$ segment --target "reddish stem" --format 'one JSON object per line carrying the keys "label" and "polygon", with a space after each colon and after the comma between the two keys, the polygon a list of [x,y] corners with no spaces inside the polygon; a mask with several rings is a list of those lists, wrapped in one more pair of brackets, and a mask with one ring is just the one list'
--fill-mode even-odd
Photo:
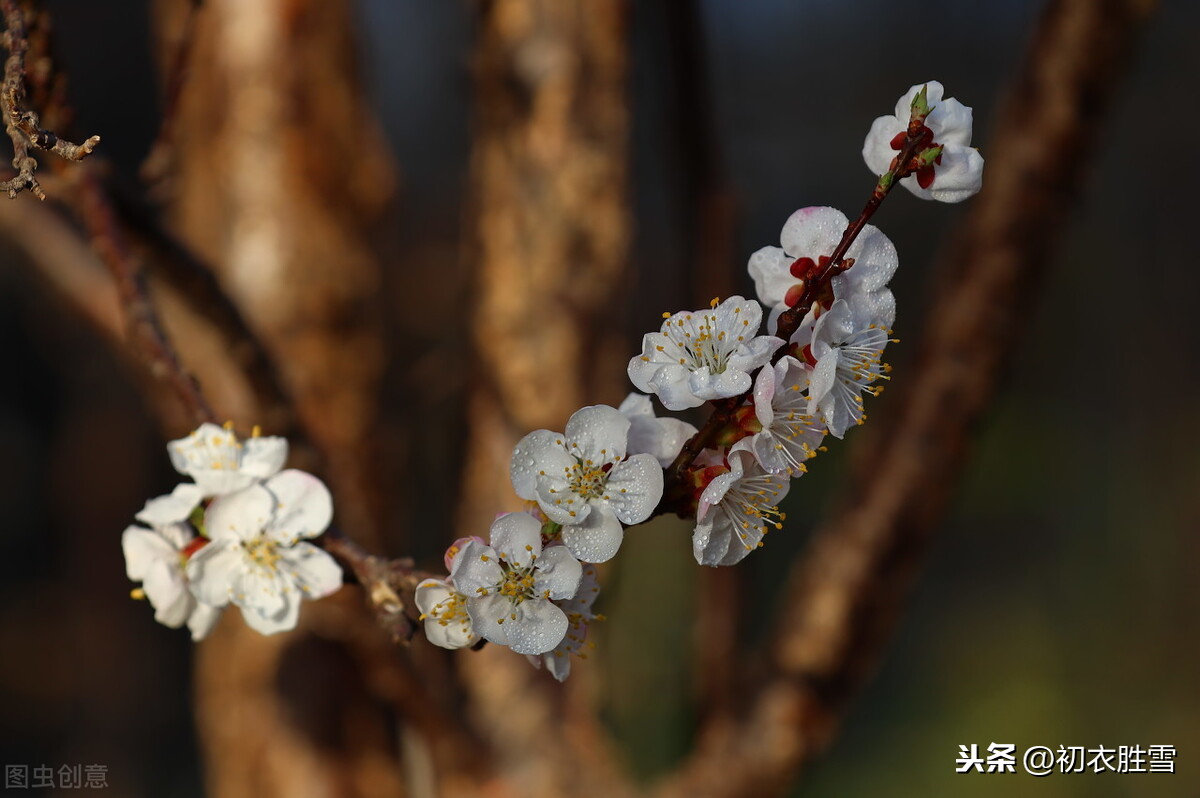
{"label": "reddish stem", "polygon": [[[844,263],[848,251],[896,183],[916,171],[918,154],[929,145],[922,117],[915,116],[910,121],[902,147],[885,174],[880,177],[860,214],[845,230],[838,244],[818,274],[805,281],[805,287],[797,303],[779,317],[775,335],[787,342],[796,331],[832,278],[849,267]],[[687,515],[692,494],[685,474],[697,456],[732,419],[735,412],[750,396],[751,390],[738,396],[713,402],[715,410],[698,433],[685,443],[679,454],[666,470],[664,496],[655,514],[670,512]],[[777,350],[771,362],[776,361],[786,353],[786,345]]]}

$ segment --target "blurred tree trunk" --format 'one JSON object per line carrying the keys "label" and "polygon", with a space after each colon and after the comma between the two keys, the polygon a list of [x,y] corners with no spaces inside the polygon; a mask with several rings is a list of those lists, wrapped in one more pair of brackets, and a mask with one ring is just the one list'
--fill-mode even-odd
{"label": "blurred tree trunk", "polygon": [[[608,336],[624,326],[611,305],[626,271],[630,234],[628,196],[627,6],[613,0],[494,0],[483,4],[474,61],[475,113],[470,187],[474,239],[468,250],[478,297],[471,318],[477,371],[469,400],[470,427],[458,527],[459,533],[485,535],[496,513],[520,508],[507,477],[510,454],[519,437],[537,428],[562,429],[570,414],[585,404],[619,401],[626,353],[619,337]],[[611,769],[588,727],[593,710],[585,704],[564,728],[561,712],[544,690],[548,677],[494,645],[464,660],[465,685],[485,728],[493,729],[497,758],[523,795],[612,794]],[[573,676],[567,688],[578,693],[587,681]],[[577,741],[584,760],[563,750]]]}
{"label": "blurred tree trunk", "polygon": [[[178,105],[169,124],[167,183],[168,215],[180,236],[214,268],[221,283],[277,360],[284,383],[295,399],[298,416],[325,465],[320,470],[337,496],[339,522],[363,543],[376,543],[377,518],[370,439],[382,353],[377,307],[379,263],[370,243],[370,229],[393,194],[393,170],[358,81],[351,3],[346,0],[209,0],[197,7]],[[313,636],[311,618],[295,633],[264,638],[246,629],[234,611],[199,649],[196,670],[198,724],[207,761],[208,793],[222,798],[395,795],[401,788],[395,757],[394,722],[365,692],[366,678],[339,643]],[[191,2],[161,0],[156,8],[168,71]],[[337,603],[356,613],[359,595],[350,592]],[[261,420],[269,433],[271,419],[234,418],[241,430]]]}

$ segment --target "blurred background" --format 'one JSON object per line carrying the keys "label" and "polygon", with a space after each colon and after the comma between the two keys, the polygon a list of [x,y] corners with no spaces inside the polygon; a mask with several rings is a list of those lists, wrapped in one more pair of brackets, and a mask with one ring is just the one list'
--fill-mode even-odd
{"label": "blurred background", "polygon": [[[877,679],[857,702],[838,741],[803,775],[795,796],[1184,796],[1200,794],[1200,745],[1196,569],[1200,559],[1200,387],[1193,369],[1200,339],[1195,317],[1192,136],[1200,121],[1190,82],[1200,71],[1200,4],[1162,1],[1132,57],[1052,266],[1028,299],[1026,332],[984,425],[956,502]],[[777,241],[782,222],[799,206],[834,205],[853,216],[873,186],[859,152],[868,127],[910,84],[934,78],[975,111],[976,143],[987,158],[992,111],[1028,41],[1042,4],[1033,0],[921,3],[919,29],[908,6],[890,1],[682,1],[628,5],[626,109],[595,112],[593,138],[628,122],[623,233],[592,244],[614,263],[592,315],[607,337],[586,355],[580,404],[621,401],[624,363],[665,311],[704,305],[712,295],[754,291],[743,269],[749,253]],[[163,424],[134,372],[27,264],[26,250],[0,238],[0,336],[9,366],[0,402],[0,504],[9,512],[0,541],[0,743],[5,764],[105,763],[113,796],[206,796],[191,704],[197,652],[185,635],[155,625],[149,606],[129,600],[118,536],[144,501],[176,484],[163,448]],[[491,258],[493,193],[482,126],[507,112],[474,92],[488,86],[485,24],[504,29],[488,3],[360,0],[346,49],[361,72],[365,117],[324,120],[364,146],[379,144],[378,171],[342,176],[348,203],[371,203],[361,238],[378,270],[357,283],[373,301],[365,328],[352,327],[330,358],[371,363],[378,404],[365,417],[366,467],[379,485],[360,524],[386,552],[413,555],[430,569],[473,511],[462,495],[480,439],[471,426],[495,411],[472,394],[489,381],[467,320],[489,293],[473,269]],[[691,644],[698,578],[685,525],[662,521],[632,534],[604,579],[597,655],[576,669],[590,672],[620,759],[649,783],[688,751],[705,696],[697,696]],[[48,2],[79,133],[100,133],[117,183],[135,187],[163,115],[161,68],[184,4]],[[747,624],[727,656],[763,641],[765,609],[780,604],[785,568],[835,498],[862,430],[854,430],[791,489],[787,530],[739,568]],[[955,775],[959,744],[1176,746],[1175,775]],[[896,242],[902,265],[894,284],[901,342],[921,327],[936,253],[965,211],[896,193],[873,220]],[[175,229],[195,242],[205,223],[188,221],[188,205],[222,193],[257,166],[215,154],[156,184]],[[301,143],[274,140],[281,130],[250,130],[285,172],[338,155],[318,133]],[[208,135],[240,107],[270,94],[180,110],[178,142]],[[369,258],[333,238],[315,246],[339,285],[340,254],[349,251],[347,274]],[[539,425],[562,429],[561,403],[532,418],[509,417],[517,434]],[[910,353],[903,342],[888,351],[899,384]],[[210,261],[236,260],[212,241],[193,245]],[[555,56],[552,48],[529,48],[528,70]],[[505,508],[491,502],[474,513],[479,519]],[[225,274],[252,293],[255,278]],[[331,398],[331,414],[358,412]],[[588,195],[570,210],[587,213]]]}

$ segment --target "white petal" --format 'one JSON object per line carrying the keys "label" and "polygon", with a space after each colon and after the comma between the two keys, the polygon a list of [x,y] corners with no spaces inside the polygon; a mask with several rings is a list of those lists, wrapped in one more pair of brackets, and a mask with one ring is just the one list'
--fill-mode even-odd
{"label": "white petal", "polygon": [[585,460],[591,460],[597,464],[623,459],[626,452],[626,444],[630,421],[616,409],[606,405],[595,405],[582,408],[574,413],[568,421],[566,426],[565,435],[568,442],[575,450],[576,455]]}
{"label": "white petal", "polygon": [[549,590],[549,597],[555,600],[572,598],[578,590],[582,579],[582,566],[565,546],[555,545],[544,550],[538,561],[534,576],[534,589],[539,595]]}
{"label": "white petal", "polygon": [[288,454],[288,444],[286,438],[274,436],[251,438],[243,442],[243,447],[241,465],[241,472],[259,479],[264,479],[277,474],[286,462]]}
{"label": "white petal", "polygon": [[[754,369],[740,369],[733,366],[733,359],[731,358],[728,367],[722,373],[714,374],[706,367],[691,373],[687,385],[688,392],[702,402],[708,400],[727,398],[740,395],[751,387],[751,380],[747,371]],[[670,406],[664,398],[664,405]]]}
{"label": "white petal", "polygon": [[472,600],[480,595],[480,590],[489,590],[502,581],[504,577],[497,554],[493,548],[471,539],[465,546],[455,560],[452,577],[456,590]]}
{"label": "white petal", "polygon": [[632,422],[639,418],[654,418],[652,403],[649,396],[631,391],[618,407],[618,411]]}
{"label": "white petal", "polygon": [[783,247],[794,259],[806,257],[816,261],[822,256],[831,256],[849,222],[841,211],[831,207],[815,206],[800,209],[794,212],[785,223],[781,233],[781,240]]}
{"label": "white petal", "polygon": [[942,202],[954,203],[962,201],[978,193],[982,185],[982,176],[984,161],[978,150],[971,148],[948,147],[943,152],[941,163],[935,167],[935,180],[929,190],[933,199]]}
{"label": "white petal", "polygon": [[893,277],[898,267],[898,256],[895,246],[888,237],[877,228],[871,225],[866,225],[848,252],[848,257],[855,258],[855,263],[843,275],[855,275],[863,290],[870,292],[883,288]]}
{"label": "white petal", "polygon": [[537,499],[537,481],[539,474],[554,475],[561,475],[564,469],[569,467],[576,461],[566,452],[564,435],[547,430],[538,430],[528,434],[517,443],[510,460],[510,477],[515,491],[519,497],[528,500]]}
{"label": "white petal", "polygon": [[499,645],[508,645],[510,624],[513,611],[511,602],[507,598],[495,593],[484,596],[472,596],[468,593],[467,605],[474,634]]}
{"label": "white petal", "polygon": [[[729,357],[726,372],[733,371],[750,372],[766,364],[776,350],[780,348],[784,343],[782,339],[772,336],[758,336],[743,344]],[[749,379],[746,386],[745,391],[749,388]]]}
{"label": "white petal", "polygon": [[288,595],[298,592],[281,573],[264,571],[261,567],[251,566],[241,570],[234,579],[232,602],[243,609],[252,608],[258,610],[260,614],[269,617],[277,615],[284,609],[288,601]]}
{"label": "white petal", "polygon": [[156,527],[187,520],[192,512],[205,496],[205,492],[200,486],[190,483],[184,483],[177,486],[169,495],[157,497],[146,502],[145,506],[135,517],[139,520]]}
{"label": "white petal", "polygon": [[791,274],[790,267],[796,258],[789,256],[782,248],[769,246],[760,249],[751,255],[748,264],[748,272],[753,280],[758,297],[765,306],[772,307],[783,305],[787,291],[797,283],[797,278]]}
{"label": "white petal", "polygon": [[582,524],[562,527],[562,540],[576,558],[584,562],[597,563],[604,562],[612,558],[619,549],[623,538],[622,526],[607,503],[597,505]]}
{"label": "white petal", "polygon": [[440,604],[449,600],[455,592],[447,582],[439,579],[427,578],[417,585],[414,594],[414,601],[421,615],[427,615],[435,611]]}
{"label": "white petal", "polygon": [[896,116],[881,116],[874,120],[865,140],[862,152],[864,160],[871,172],[878,176],[887,172],[898,151],[891,147],[891,142],[897,134],[906,131],[908,116],[903,123]]}
{"label": "white petal", "polygon": [[244,490],[215,498],[205,512],[205,527],[208,537],[214,541],[227,538],[242,541],[257,538],[274,516],[276,500],[272,492],[260,485],[252,485]]}
{"label": "white petal", "polygon": [[142,581],[152,565],[158,562],[167,562],[179,559],[179,551],[157,532],[137,526],[131,525],[126,528],[122,535],[122,548],[126,563],[127,576],[132,581]]}
{"label": "white petal", "polygon": [[666,365],[657,365],[647,384],[640,384],[633,376],[633,367],[631,362],[630,376],[637,387],[657,394],[665,408],[675,411],[698,407],[706,401],[696,396],[690,388],[690,380],[692,373],[689,369],[681,365],[670,364]]}
{"label": "white petal", "polygon": [[562,682],[569,676],[571,668],[571,657],[566,653],[557,648],[554,651],[541,655],[541,661],[544,665],[546,669],[557,681]]}
{"label": "white petal", "polygon": [[543,600],[528,600],[515,607],[516,620],[511,618],[505,622],[508,644],[513,651],[520,654],[540,654],[554,649],[562,641],[569,624],[565,613],[551,602]]}
{"label": "white petal", "polygon": [[183,575],[182,569],[176,564],[160,561],[153,564],[147,572],[142,585],[147,598],[156,610],[155,619],[160,623],[171,628],[177,628],[183,625],[193,607],[193,600]]}
{"label": "white petal", "polygon": [[953,98],[942,101],[932,109],[926,120],[926,126],[933,132],[935,142],[944,146],[968,147],[971,143],[973,118],[972,109]]}
{"label": "white petal", "polygon": [[681,420],[669,417],[659,418],[638,416],[632,419],[628,443],[628,451],[629,455],[648,454],[654,457],[664,468],[669,465],[680,452],[684,443],[698,432],[694,426]]}
{"label": "white petal", "polygon": [[698,523],[694,530],[692,539],[694,556],[698,564],[715,567],[720,564],[720,560],[728,552],[730,533],[727,524],[720,527],[716,525],[717,516]]}
{"label": "white petal", "polygon": [[452,621],[443,623],[429,616],[424,623],[424,631],[426,639],[434,645],[451,650],[463,648],[474,644],[477,639],[473,631],[468,617],[464,617],[461,621]]}
{"label": "white petal", "polygon": [[[702,492],[698,502],[697,519],[700,523],[708,520],[708,516],[713,507],[721,502],[729,489],[741,475],[740,470],[737,474],[731,471],[719,475],[712,479]],[[730,462],[733,466],[737,464]]]}
{"label": "white petal", "polygon": [[233,589],[245,566],[245,559],[242,555],[240,541],[231,539],[210,542],[190,557],[186,568],[186,572],[191,592],[202,603],[215,607],[225,606],[230,600]]}
{"label": "white petal", "polygon": [[491,546],[508,564],[523,568],[527,567],[542,553],[541,533],[541,524],[529,514],[519,513],[505,513],[495,520],[490,529]]}
{"label": "white petal", "polygon": [[275,496],[274,516],[267,528],[271,536],[278,541],[289,544],[300,538],[309,538],[319,536],[328,528],[333,516],[333,507],[331,494],[323,482],[315,476],[299,470],[288,469],[267,480],[263,485]]}
{"label": "white petal", "polygon": [[618,519],[626,525],[640,523],[650,517],[662,497],[664,486],[664,471],[656,458],[648,454],[638,454],[614,466],[610,472],[606,486],[609,503]]}
{"label": "white petal", "polygon": [[301,542],[290,548],[280,551],[281,566],[286,564],[285,571],[289,571],[304,598],[318,599],[332,594],[340,588],[343,582],[343,572],[336,560],[326,551],[310,543]]}
{"label": "white petal", "polygon": [[294,592],[285,596],[285,602],[280,610],[268,615],[257,609],[245,606],[241,607],[243,618],[248,626],[263,635],[270,635],[294,629],[298,620],[300,598],[298,594]]}
{"label": "white petal", "polygon": [[221,616],[223,610],[196,602],[187,622],[187,626],[191,632],[192,640],[198,642],[207,636]]}

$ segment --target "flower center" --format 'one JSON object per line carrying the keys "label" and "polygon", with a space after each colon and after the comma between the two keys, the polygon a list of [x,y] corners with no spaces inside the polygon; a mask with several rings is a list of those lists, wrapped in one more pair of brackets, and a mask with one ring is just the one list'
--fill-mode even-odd
{"label": "flower center", "polygon": [[585,500],[604,498],[608,472],[607,465],[597,466],[592,460],[578,461],[568,468],[567,479],[571,491]]}
{"label": "flower center", "polygon": [[[721,374],[726,370],[729,357],[744,340],[742,328],[749,327],[749,320],[740,318],[741,310],[740,306],[733,309],[734,316],[733,331],[722,329],[715,312],[704,313],[697,317],[689,312],[664,326],[663,333],[686,354],[686,358],[680,358],[680,365],[686,365],[691,370],[708,369],[711,374]],[[714,312],[719,301],[713,299]]]}
{"label": "flower center", "polygon": [[466,596],[456,592],[451,592],[449,597],[440,602],[432,608],[430,612],[420,618],[423,622],[427,616],[435,619],[442,626],[447,626],[452,623],[466,624],[470,622],[466,607]]}
{"label": "flower center", "polygon": [[277,564],[282,558],[276,542],[263,534],[256,538],[242,543],[245,556],[250,563],[262,570],[274,573],[277,569]]}
{"label": "flower center", "polygon": [[506,597],[514,605],[519,604],[529,599],[535,598],[533,569],[532,564],[527,568],[513,568],[506,563],[501,566],[504,570],[504,579],[496,588],[501,595]]}

